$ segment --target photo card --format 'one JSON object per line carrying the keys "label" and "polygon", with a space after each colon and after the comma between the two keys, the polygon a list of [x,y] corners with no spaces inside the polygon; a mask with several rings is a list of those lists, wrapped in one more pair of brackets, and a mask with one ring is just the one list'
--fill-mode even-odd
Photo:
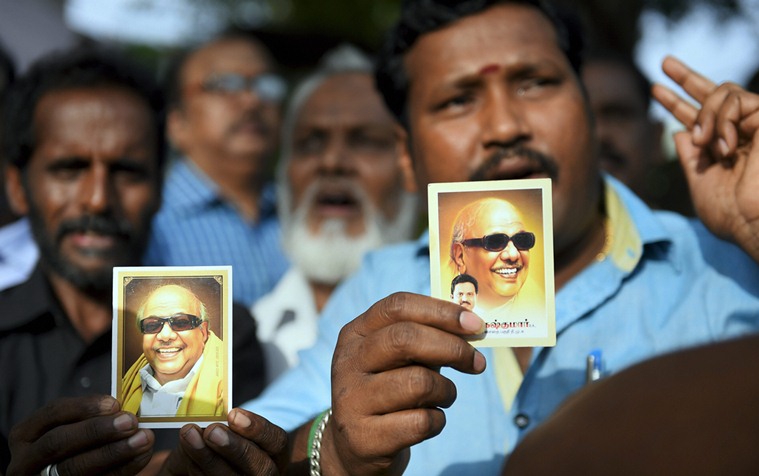
{"label": "photo card", "polygon": [[121,403],[122,409],[137,414],[140,428],[179,428],[188,423],[207,424],[211,422],[226,423],[227,414],[231,409],[232,383],[232,266],[212,267],[115,267],[113,275],[112,394]]}
{"label": "photo card", "polygon": [[431,293],[433,297],[455,302],[471,310],[486,321],[486,333],[470,342],[477,347],[515,347],[554,346],[556,341],[551,179],[526,179],[491,181],[429,184],[428,195],[431,271]]}

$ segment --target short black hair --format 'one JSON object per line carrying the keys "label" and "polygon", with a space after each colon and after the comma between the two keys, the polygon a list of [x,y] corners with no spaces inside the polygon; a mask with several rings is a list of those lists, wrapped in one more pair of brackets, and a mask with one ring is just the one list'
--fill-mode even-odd
{"label": "short black hair", "polygon": [[117,50],[88,46],[83,46],[62,52],[56,52],[39,60],[24,74],[15,81],[6,95],[1,124],[3,129],[1,135],[3,160],[21,170],[25,170],[36,146],[36,136],[34,116],[37,105],[46,94],[56,91],[89,88],[118,88],[132,93],[144,101],[152,113],[154,121],[158,170],[162,170],[165,155],[164,122],[165,111],[162,93],[152,73]]}
{"label": "short black hair", "polygon": [[579,77],[583,44],[582,32],[577,21],[570,21],[567,12],[560,11],[543,1],[538,0],[403,0],[400,19],[387,33],[378,53],[375,74],[375,82],[389,109],[402,125],[407,126],[406,107],[409,84],[403,61],[404,56],[421,36],[444,27],[462,18],[476,14],[498,4],[509,3],[528,5],[537,8],[549,20],[556,30],[559,46],[566,56],[572,67]]}
{"label": "short black hair", "polygon": [[451,283],[451,290],[450,294],[453,295],[456,285],[463,283],[472,283],[474,286],[476,295],[478,292],[478,283],[475,277],[471,275],[463,273],[465,274],[460,274],[454,277]]}

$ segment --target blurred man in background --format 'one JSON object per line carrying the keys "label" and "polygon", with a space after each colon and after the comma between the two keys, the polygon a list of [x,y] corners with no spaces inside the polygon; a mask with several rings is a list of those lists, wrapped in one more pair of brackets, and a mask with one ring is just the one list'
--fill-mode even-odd
{"label": "blurred man in background", "polygon": [[293,265],[273,291],[255,304],[251,311],[258,321],[259,337],[265,344],[270,380],[297,362],[297,351],[312,344],[316,336],[318,314],[338,283],[358,268],[365,253],[382,245],[409,239],[415,230],[417,202],[415,196],[404,191],[401,171],[398,161],[397,138],[400,131],[373,85],[372,64],[369,58],[352,46],[344,45],[326,54],[315,72],[303,80],[295,92],[284,123],[282,160],[278,168],[279,198],[284,248]]}
{"label": "blurred man in background", "polygon": [[[27,218],[20,217],[12,210],[8,202],[5,187],[4,178],[0,182],[0,290],[20,283],[26,280],[31,272],[38,258],[38,251],[33,239]],[[15,68],[13,60],[5,50],[0,47],[0,106],[1,108],[5,94],[15,79]],[[4,175],[5,166],[1,168],[0,176]]]}
{"label": "blurred man in background", "polygon": [[234,280],[234,300],[248,306],[271,289],[286,270],[288,263],[281,250],[279,224],[276,216],[274,187],[267,181],[267,170],[274,159],[279,137],[280,103],[285,94],[285,84],[275,72],[274,62],[264,45],[254,38],[239,33],[222,36],[187,53],[176,61],[168,76],[168,103],[167,132],[170,143],[183,155],[167,170],[162,206],[154,221],[151,241],[145,258],[149,265],[232,265]]}

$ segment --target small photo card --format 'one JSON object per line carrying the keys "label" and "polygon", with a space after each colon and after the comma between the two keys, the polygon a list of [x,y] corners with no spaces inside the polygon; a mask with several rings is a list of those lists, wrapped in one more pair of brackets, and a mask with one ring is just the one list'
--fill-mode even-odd
{"label": "small photo card", "polygon": [[554,346],[556,340],[551,181],[547,179],[512,180],[429,184],[428,193],[432,296],[454,302],[470,309],[486,321],[486,333],[471,341],[477,347],[511,347]]}
{"label": "small photo card", "polygon": [[137,414],[140,428],[178,428],[190,422],[206,425],[211,422],[225,422],[231,407],[232,383],[232,270],[230,266],[213,267],[116,267],[113,272],[112,395],[120,401],[122,409]]}

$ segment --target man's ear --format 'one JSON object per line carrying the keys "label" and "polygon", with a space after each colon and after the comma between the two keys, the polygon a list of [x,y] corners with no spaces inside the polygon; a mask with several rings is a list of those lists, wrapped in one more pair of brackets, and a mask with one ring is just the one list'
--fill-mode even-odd
{"label": "man's ear", "polygon": [[466,266],[463,253],[464,247],[461,243],[454,243],[452,246],[452,257],[455,265],[459,274],[466,274]]}
{"label": "man's ear", "polygon": [[405,190],[410,193],[416,193],[418,189],[415,176],[413,164],[409,150],[408,137],[406,131],[400,125],[396,125],[396,132],[397,142],[396,146],[398,161],[398,165],[403,175],[404,185]]}
{"label": "man's ear", "polygon": [[21,170],[14,166],[8,165],[5,170],[5,187],[8,200],[11,210],[16,214],[20,216],[25,216],[29,210],[29,206],[23,182],[23,178]]}
{"label": "man's ear", "polygon": [[205,321],[201,323],[200,327],[204,337],[204,343],[206,343],[207,342],[209,333],[208,328],[208,321]]}

